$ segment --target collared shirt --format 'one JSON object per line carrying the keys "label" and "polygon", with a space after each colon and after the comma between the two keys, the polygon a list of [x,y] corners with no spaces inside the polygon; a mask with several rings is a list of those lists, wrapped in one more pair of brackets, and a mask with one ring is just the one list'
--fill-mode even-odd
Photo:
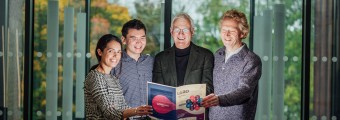
{"label": "collared shirt", "polygon": [[225,64],[227,61],[231,56],[240,52],[244,46],[244,43],[241,47],[232,52],[228,52],[226,47],[225,52]]}
{"label": "collared shirt", "polygon": [[147,85],[147,81],[152,81],[152,73],[154,58],[148,55],[144,55],[142,54],[137,61],[132,58],[124,51],[121,59],[122,65],[121,73],[120,71],[119,73],[121,65],[120,63],[112,70],[112,74],[115,74],[120,80],[120,85],[122,86],[123,94],[128,105],[132,107],[135,107],[148,104],[147,103],[147,91],[146,93]]}

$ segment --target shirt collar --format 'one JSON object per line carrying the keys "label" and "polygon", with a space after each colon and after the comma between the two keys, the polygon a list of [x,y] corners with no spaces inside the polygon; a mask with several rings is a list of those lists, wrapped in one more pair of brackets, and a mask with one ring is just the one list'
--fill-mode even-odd
{"label": "shirt collar", "polygon": [[[127,54],[126,50],[123,51],[122,59],[121,57],[122,61],[127,62],[135,61],[136,62],[134,59]],[[143,61],[148,57],[148,55],[140,54],[142,55],[138,58],[138,62]]]}
{"label": "shirt collar", "polygon": [[230,55],[229,56],[239,53],[245,45],[246,44],[242,44],[242,46],[234,51],[232,52],[227,52],[227,49],[225,49],[225,51],[226,55]]}
{"label": "shirt collar", "polygon": [[239,53],[243,48],[245,45],[244,43],[241,47],[232,52],[229,52],[228,54],[226,47],[225,48],[225,52],[224,50],[225,56],[225,64],[229,58],[234,55]]}

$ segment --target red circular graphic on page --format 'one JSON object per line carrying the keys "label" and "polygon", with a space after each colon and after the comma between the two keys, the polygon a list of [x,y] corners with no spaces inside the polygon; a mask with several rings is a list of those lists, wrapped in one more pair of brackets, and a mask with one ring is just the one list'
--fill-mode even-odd
{"label": "red circular graphic on page", "polygon": [[152,100],[152,106],[155,111],[161,114],[165,114],[173,110],[175,110],[175,104],[170,101],[166,96],[162,95],[156,95]]}

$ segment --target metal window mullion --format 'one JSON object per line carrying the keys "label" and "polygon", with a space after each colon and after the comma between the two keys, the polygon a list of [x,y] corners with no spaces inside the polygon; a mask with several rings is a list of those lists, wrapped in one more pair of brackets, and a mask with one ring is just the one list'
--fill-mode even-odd
{"label": "metal window mullion", "polygon": [[310,50],[311,30],[311,1],[309,0],[303,0],[303,17],[302,21],[303,25],[302,34],[303,32],[302,41],[302,70],[301,85],[302,89],[301,101],[301,120],[304,120],[309,119],[309,106],[310,84],[310,54],[311,48]]}
{"label": "metal window mullion", "polygon": [[171,46],[171,40],[170,29],[171,21],[172,5],[172,0],[165,0],[165,4],[164,17],[164,49],[170,48]]}

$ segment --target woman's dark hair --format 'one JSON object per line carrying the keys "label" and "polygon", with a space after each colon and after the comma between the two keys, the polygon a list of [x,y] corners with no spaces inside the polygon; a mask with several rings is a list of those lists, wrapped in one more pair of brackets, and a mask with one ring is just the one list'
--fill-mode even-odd
{"label": "woman's dark hair", "polygon": [[98,40],[95,50],[96,57],[99,63],[101,60],[101,55],[100,57],[97,51],[99,48],[101,51],[105,51],[104,50],[109,42],[114,41],[118,42],[121,46],[122,48],[122,42],[119,37],[116,36],[111,34],[106,34],[104,35]]}
{"label": "woman's dark hair", "polygon": [[[101,51],[105,51],[104,50],[109,42],[114,41],[118,42],[121,46],[121,51],[122,49],[122,42],[119,37],[116,36],[111,34],[106,34],[104,35],[98,40],[95,50],[96,57],[98,61],[98,64],[95,65],[90,68],[90,70],[93,70],[97,68],[99,64],[99,63],[101,60],[101,55],[100,57],[97,51],[99,48]],[[121,61],[120,64],[121,66]]]}

